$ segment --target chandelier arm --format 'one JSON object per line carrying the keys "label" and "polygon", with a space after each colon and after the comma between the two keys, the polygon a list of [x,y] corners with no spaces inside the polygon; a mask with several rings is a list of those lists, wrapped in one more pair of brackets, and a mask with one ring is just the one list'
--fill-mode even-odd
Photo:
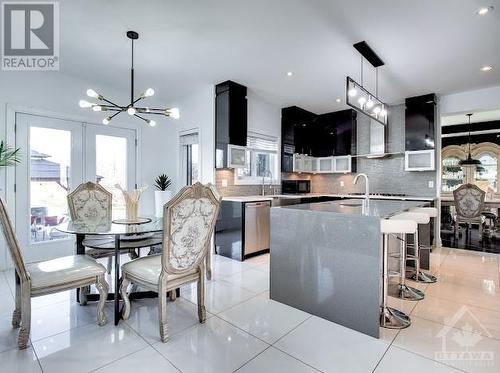
{"label": "chandelier arm", "polygon": [[162,112],[168,109],[162,108],[158,108],[140,107],[136,107],[135,109],[140,112],[145,113]]}
{"label": "chandelier arm", "polygon": [[118,105],[102,96],[101,95],[101,100],[106,102],[118,108],[120,108],[124,110],[125,108],[125,107]]}
{"label": "chandelier arm", "polygon": [[139,118],[140,119],[148,123],[149,123],[148,119],[145,118],[139,115],[135,114],[134,115],[134,116]]}
{"label": "chandelier arm", "polygon": [[132,106],[136,103],[145,98],[145,97],[141,95],[140,97],[136,99],[132,102]]}
{"label": "chandelier arm", "polygon": [[117,111],[116,113],[109,117],[110,121],[112,119],[119,114],[125,110],[120,110],[122,111]]}

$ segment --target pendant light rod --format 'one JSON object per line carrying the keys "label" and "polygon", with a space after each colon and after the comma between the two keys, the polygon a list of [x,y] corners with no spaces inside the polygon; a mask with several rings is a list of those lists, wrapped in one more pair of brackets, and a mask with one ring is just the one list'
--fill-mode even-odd
{"label": "pendant light rod", "polygon": [[468,151],[470,157],[471,151],[471,117],[473,114],[474,113],[470,113],[466,114],[468,117]]}

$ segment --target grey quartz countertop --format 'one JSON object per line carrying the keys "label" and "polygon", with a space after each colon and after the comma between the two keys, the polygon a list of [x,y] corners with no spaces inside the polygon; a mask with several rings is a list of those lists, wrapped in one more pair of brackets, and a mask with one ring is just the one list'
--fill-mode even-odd
{"label": "grey quartz countertop", "polygon": [[368,213],[363,212],[362,200],[358,199],[346,199],[342,200],[316,203],[311,203],[279,207],[276,208],[284,209],[331,213],[339,214],[358,215],[362,215],[371,217],[388,218],[398,213],[403,212],[415,207],[423,206],[427,204],[425,201],[408,201],[386,200],[370,200],[370,205]]}
{"label": "grey quartz countertop", "polygon": [[[241,202],[271,201],[275,198],[297,199],[311,197],[327,197],[344,198],[363,199],[365,195],[337,194],[310,193],[308,194],[286,195],[281,194],[279,195],[257,196],[230,196],[222,198],[224,201]],[[436,198],[432,197],[425,197],[403,196],[395,196],[375,195],[371,195],[371,200],[387,200],[404,201],[408,200],[415,201],[432,201]]]}

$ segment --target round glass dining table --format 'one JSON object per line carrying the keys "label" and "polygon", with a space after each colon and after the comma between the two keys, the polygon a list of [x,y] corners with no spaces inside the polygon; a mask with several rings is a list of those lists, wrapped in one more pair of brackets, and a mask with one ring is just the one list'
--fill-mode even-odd
{"label": "round glass dining table", "polygon": [[[91,247],[95,249],[100,249],[107,250],[114,249],[114,293],[108,293],[108,300],[114,300],[114,322],[116,326],[122,316],[119,307],[120,294],[119,296],[120,276],[120,254],[122,250],[139,248],[161,244],[162,237],[158,233],[163,232],[163,219],[154,217],[146,217],[142,223],[131,223],[124,220],[117,220],[104,224],[92,224],[70,220],[57,226],[56,229],[61,232],[76,235],[76,255],[85,255],[85,250],[84,241],[87,236],[100,236],[101,240],[88,240],[94,242]],[[130,294],[130,299],[136,299],[157,296],[156,293],[148,292],[134,292]],[[89,301],[98,300],[98,294],[88,294],[87,298]],[[110,240],[102,240],[105,236],[109,236]],[[77,291],[77,299],[79,302],[79,288]],[[101,241],[100,245],[97,241]]]}

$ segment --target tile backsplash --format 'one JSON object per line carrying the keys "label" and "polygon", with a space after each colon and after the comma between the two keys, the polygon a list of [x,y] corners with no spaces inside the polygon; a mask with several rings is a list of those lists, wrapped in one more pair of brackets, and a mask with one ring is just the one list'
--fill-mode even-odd
{"label": "tile backsplash", "polygon": [[[234,196],[251,196],[260,195],[262,191],[261,185],[234,185],[234,169],[225,169],[223,170],[216,170],[215,177],[215,183],[216,187],[219,192],[223,197]],[[271,189],[267,183],[266,186],[266,194],[273,194],[274,189],[278,195],[281,190],[281,185],[273,185]]]}

